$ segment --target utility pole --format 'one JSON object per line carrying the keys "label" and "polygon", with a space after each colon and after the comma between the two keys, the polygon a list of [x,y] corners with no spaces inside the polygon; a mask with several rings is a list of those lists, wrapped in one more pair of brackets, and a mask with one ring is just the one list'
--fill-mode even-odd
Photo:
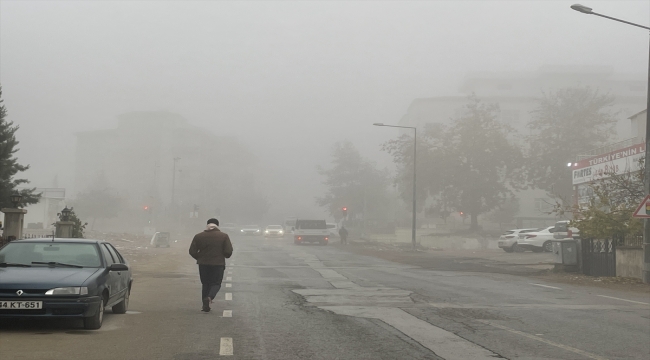
{"label": "utility pole", "polygon": [[173,157],[173,175],[172,180],[171,199],[171,204],[173,208],[175,204],[175,191],[176,171],[176,166],[177,162],[181,159],[179,157],[175,157],[174,159]]}

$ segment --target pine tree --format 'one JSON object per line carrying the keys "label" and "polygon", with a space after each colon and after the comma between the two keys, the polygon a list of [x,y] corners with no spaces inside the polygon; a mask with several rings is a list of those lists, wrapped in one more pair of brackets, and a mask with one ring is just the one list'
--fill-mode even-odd
{"label": "pine tree", "polygon": [[0,85],[0,208],[14,207],[10,200],[10,196],[17,191],[22,195],[22,200],[20,206],[37,203],[40,198],[40,194],[35,194],[35,188],[16,190],[23,184],[29,184],[27,180],[14,178],[17,173],[27,170],[29,166],[19,164],[15,154],[18,150],[17,146],[19,143],[16,139],[15,134],[19,127],[11,121],[7,120],[7,111],[2,99],[2,89]]}

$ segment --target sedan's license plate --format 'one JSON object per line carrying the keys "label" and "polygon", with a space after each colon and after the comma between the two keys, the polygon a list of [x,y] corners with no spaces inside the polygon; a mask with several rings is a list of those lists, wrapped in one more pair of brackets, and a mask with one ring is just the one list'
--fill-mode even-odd
{"label": "sedan's license plate", "polygon": [[40,301],[0,301],[0,309],[41,309],[42,307],[42,302]]}

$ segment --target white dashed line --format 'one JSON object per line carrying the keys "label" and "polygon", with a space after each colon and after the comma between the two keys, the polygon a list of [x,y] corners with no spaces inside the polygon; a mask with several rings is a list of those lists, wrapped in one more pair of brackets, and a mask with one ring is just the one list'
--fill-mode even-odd
{"label": "white dashed line", "polygon": [[223,317],[232,317],[232,310],[224,310],[223,313]]}
{"label": "white dashed line", "polygon": [[219,355],[224,356],[229,356],[233,355],[234,351],[233,343],[233,339],[231,338],[222,337],[220,343],[220,348]]}
{"label": "white dashed line", "polygon": [[232,273],[232,271],[228,271],[227,274],[231,275]]}
{"label": "white dashed line", "polygon": [[229,300],[228,301],[232,300],[232,293],[226,293],[225,296],[225,300]]}
{"label": "white dashed line", "polygon": [[225,286],[227,288],[231,288],[232,286],[232,284],[230,283],[226,283]]}
{"label": "white dashed line", "polygon": [[226,281],[232,281],[232,277],[226,277]]}
{"label": "white dashed line", "polygon": [[600,297],[607,298],[617,300],[624,301],[632,303],[640,304],[645,305],[650,305],[650,303],[641,302],[635,301],[619,298],[609,296],[601,295],[596,295]]}
{"label": "white dashed line", "polygon": [[552,286],[544,285],[542,284],[530,283],[531,285],[543,287],[548,288],[560,290],[562,290],[561,288]]}

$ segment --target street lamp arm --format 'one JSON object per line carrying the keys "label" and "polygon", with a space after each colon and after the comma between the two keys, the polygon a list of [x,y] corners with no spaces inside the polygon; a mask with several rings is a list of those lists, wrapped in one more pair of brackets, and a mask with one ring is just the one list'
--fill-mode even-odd
{"label": "street lamp arm", "polygon": [[593,12],[592,13],[592,14],[598,16],[616,21],[634,26],[642,28],[648,30],[650,30],[650,27],[630,22],[601,14]]}
{"label": "street lamp arm", "polygon": [[391,125],[380,123],[375,123],[374,126],[382,126],[386,127],[403,128],[412,129],[416,129],[416,127],[405,126]]}
{"label": "street lamp arm", "polygon": [[575,5],[571,5],[571,10],[572,9],[579,12],[590,15],[594,15],[605,18],[623,23],[634,26],[650,30],[650,27],[645,26],[627,21],[594,12],[593,12],[592,8],[579,4],[573,4]]}

